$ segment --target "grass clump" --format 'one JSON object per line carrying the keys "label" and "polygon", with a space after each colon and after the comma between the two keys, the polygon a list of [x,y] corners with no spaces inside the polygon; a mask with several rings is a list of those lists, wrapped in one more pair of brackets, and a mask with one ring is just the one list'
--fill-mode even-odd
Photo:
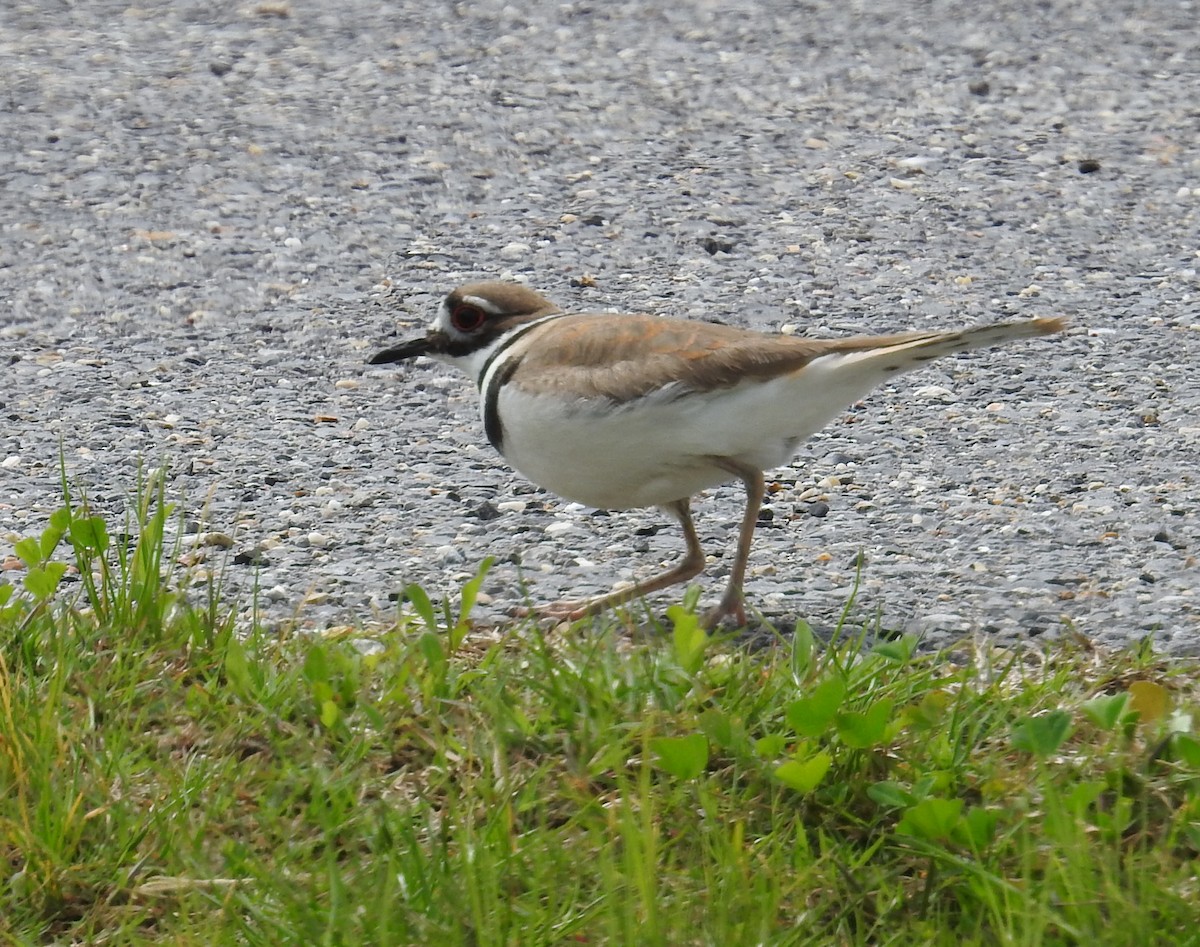
{"label": "grass clump", "polygon": [[69,497],[41,535],[14,542],[23,566],[0,591],[0,936],[12,943],[343,944],[1110,944],[1195,942],[1200,900],[1200,759],[1195,668],[1161,660],[1146,647],[1105,656],[1070,638],[1039,654],[976,646],[920,655],[908,639],[818,644],[805,624],[760,652],[705,633],[688,606],[671,609],[668,628],[639,642],[599,624],[562,635],[524,624],[495,629],[470,622],[483,570],[456,601],[437,606],[417,587],[394,626],[309,637],[234,629],[233,611],[213,588],[197,602],[183,593],[160,482],[149,478],[119,536]]}

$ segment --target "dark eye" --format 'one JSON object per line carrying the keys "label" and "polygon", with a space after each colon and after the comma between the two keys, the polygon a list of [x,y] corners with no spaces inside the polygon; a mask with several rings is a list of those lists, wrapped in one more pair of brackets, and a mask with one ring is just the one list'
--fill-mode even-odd
{"label": "dark eye", "polygon": [[465,303],[458,303],[450,313],[450,321],[453,328],[461,333],[472,333],[482,327],[487,317],[485,311],[477,306]]}

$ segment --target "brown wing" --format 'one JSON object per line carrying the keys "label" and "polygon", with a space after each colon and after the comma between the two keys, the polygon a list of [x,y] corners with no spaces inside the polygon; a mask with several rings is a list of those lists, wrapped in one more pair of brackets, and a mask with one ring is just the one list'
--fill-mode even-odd
{"label": "brown wing", "polygon": [[817,357],[828,353],[876,349],[937,334],[917,332],[890,336],[829,340],[815,340],[765,334],[743,328],[644,315],[587,314],[556,319],[521,337],[522,363],[509,382],[531,393],[576,393],[582,397],[607,399],[619,402],[641,397],[674,382],[680,394],[732,387],[745,379],[774,377],[795,371]]}

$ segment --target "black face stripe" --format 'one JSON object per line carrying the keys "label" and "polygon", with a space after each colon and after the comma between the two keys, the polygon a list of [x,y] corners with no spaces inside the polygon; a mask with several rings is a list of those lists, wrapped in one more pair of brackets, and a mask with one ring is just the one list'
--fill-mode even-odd
{"label": "black face stripe", "polygon": [[503,333],[504,329],[493,324],[485,324],[482,329],[471,335],[464,337],[440,333],[446,341],[439,352],[456,358],[462,358],[492,343],[497,337]]}
{"label": "black face stripe", "polygon": [[[501,389],[511,377],[520,364],[522,357],[518,356],[505,363],[490,381],[483,395],[483,413],[485,432],[488,440],[497,451],[503,454],[504,431],[498,408],[498,400]],[[484,376],[487,370],[485,366]]]}

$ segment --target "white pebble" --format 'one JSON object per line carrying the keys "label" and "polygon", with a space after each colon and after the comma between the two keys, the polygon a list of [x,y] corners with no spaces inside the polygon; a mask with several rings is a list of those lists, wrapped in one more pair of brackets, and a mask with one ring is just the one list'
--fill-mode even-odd
{"label": "white pebble", "polygon": [[531,252],[530,245],[518,242],[514,242],[506,245],[499,250],[499,255],[501,259],[512,261],[521,259]]}

